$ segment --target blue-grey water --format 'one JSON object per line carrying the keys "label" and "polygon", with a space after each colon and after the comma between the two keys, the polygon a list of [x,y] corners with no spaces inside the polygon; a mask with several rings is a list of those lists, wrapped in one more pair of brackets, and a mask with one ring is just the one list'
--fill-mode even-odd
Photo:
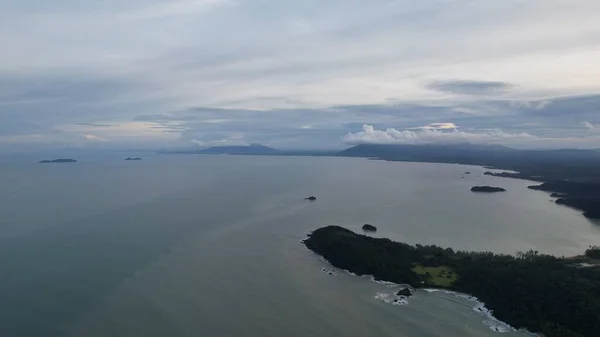
{"label": "blue-grey water", "polygon": [[[304,157],[173,156],[146,155],[142,162],[124,161],[121,155],[88,156],[73,164],[37,164],[38,157],[0,157],[0,336],[109,336],[114,337],[195,336],[521,336],[525,332],[493,332],[498,323],[472,309],[477,303],[454,294],[419,292],[404,305],[386,303],[394,289],[338,270],[332,276],[320,269],[330,267],[298,242],[310,231],[323,225],[338,224],[357,231],[366,222],[379,227],[377,235],[411,243],[436,244],[455,248],[509,253],[531,249],[558,255],[579,255],[588,245],[600,243],[600,226],[585,219],[578,211],[553,204],[546,193],[527,189],[530,182],[483,176],[484,168],[453,165],[387,162],[344,158]],[[506,187],[507,193],[484,195],[470,193],[469,188],[480,183]],[[309,195],[318,196],[315,203],[302,200]],[[466,170],[473,174],[461,177]]]}

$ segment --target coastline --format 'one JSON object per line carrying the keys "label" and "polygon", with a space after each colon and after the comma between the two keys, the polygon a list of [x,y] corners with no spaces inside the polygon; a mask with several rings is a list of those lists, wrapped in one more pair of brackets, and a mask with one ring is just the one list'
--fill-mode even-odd
{"label": "coastline", "polygon": [[[562,179],[550,179],[538,174],[532,174],[524,173],[514,168],[506,168],[484,164],[443,161],[389,159],[378,157],[369,157],[368,160],[379,160],[391,162],[418,163],[428,163],[471,166],[486,169],[483,175],[505,178],[517,179],[527,181],[532,183],[527,188],[533,190],[545,192],[553,198],[552,202],[558,206],[562,206],[570,208],[579,212],[586,218],[592,221],[596,221],[600,220],[600,210],[596,209],[600,206],[600,183],[590,182],[578,182],[572,181],[566,178]],[[560,194],[560,197],[552,197],[552,194]],[[597,191],[589,192],[593,189],[597,189]],[[492,172],[488,170],[499,171],[500,172]]]}

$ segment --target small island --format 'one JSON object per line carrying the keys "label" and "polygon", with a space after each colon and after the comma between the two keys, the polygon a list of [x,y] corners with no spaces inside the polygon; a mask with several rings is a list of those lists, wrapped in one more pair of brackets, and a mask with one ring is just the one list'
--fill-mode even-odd
{"label": "small island", "polygon": [[138,161],[143,159],[139,157],[138,157],[128,157],[124,160],[129,161]]}
{"label": "small island", "polygon": [[40,163],[72,163],[77,162],[77,160],[71,159],[56,159],[52,160],[42,160],[38,162]]}
{"label": "small island", "polygon": [[316,201],[316,197],[314,196],[310,196],[306,198],[305,199],[305,200],[314,201]]}
{"label": "small island", "polygon": [[498,187],[486,186],[475,186],[471,188],[472,193],[473,192],[493,193],[501,192],[505,192],[506,190],[502,188]]}
{"label": "small island", "polygon": [[363,231],[370,232],[376,232],[377,230],[378,229],[374,226],[369,224],[364,224],[362,227]]}
{"label": "small island", "polygon": [[[358,234],[338,226],[327,226],[314,231],[302,242],[306,247],[324,258],[336,268],[347,270],[357,275],[371,275],[377,280],[409,285],[414,288],[441,288],[475,296],[493,311],[495,317],[517,328],[524,328],[548,337],[577,336],[596,336],[600,328],[600,268],[595,265],[600,263],[600,247],[593,246],[588,249],[581,261],[571,258],[561,258],[540,254],[536,251],[519,252],[514,255],[495,254],[490,252],[465,252],[437,246],[412,245]],[[406,296],[407,292],[403,290],[398,295]],[[585,267],[579,262],[586,262]]]}

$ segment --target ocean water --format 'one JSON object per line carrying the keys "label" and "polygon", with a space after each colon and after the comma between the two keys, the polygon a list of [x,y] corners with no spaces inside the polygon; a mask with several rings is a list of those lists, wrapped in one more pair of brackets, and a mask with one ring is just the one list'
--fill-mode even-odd
{"label": "ocean water", "polygon": [[[436,244],[460,249],[485,250],[507,253],[531,249],[558,255],[579,255],[588,245],[600,243],[600,226],[582,217],[578,211],[553,204],[547,193],[526,189],[530,182],[483,176],[484,168],[454,165],[388,162],[346,158],[146,155],[143,161],[127,162],[119,155],[77,157],[81,161],[74,164],[37,164],[38,157],[0,157],[0,336],[174,336],[527,336],[494,320],[484,306],[468,296],[453,293],[420,291],[407,300],[394,298],[395,285],[381,284],[334,269],[299,243],[313,229],[334,223],[358,231],[364,222],[378,226],[377,235],[411,243]],[[470,193],[469,188],[480,183],[506,187],[507,193],[484,195]],[[302,200],[309,195],[317,196],[316,203]],[[461,178],[465,170],[473,173]]]}

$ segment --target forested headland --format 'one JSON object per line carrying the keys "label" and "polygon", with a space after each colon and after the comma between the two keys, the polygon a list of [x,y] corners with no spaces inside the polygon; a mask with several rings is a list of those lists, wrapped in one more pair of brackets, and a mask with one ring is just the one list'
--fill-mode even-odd
{"label": "forested headland", "polygon": [[[315,231],[303,242],[308,248],[328,260],[333,266],[350,271],[358,275],[372,275],[379,280],[408,284],[414,287],[437,287],[474,295],[486,304],[487,308],[493,310],[495,317],[517,328],[525,328],[530,331],[543,334],[547,337],[596,336],[600,330],[600,267],[583,268],[576,259],[542,255],[535,251],[520,252],[513,256],[488,252],[467,252],[434,246],[412,245],[358,234],[338,226],[327,226]],[[588,261],[600,255],[599,247],[590,247],[583,258]]]}

